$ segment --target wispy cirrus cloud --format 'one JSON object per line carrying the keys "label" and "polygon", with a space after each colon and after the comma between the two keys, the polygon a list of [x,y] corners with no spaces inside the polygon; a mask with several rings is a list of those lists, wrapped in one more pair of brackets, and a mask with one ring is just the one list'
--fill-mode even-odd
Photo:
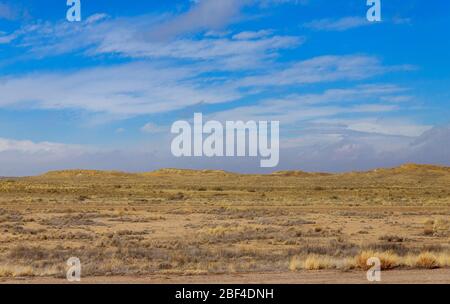
{"label": "wispy cirrus cloud", "polygon": [[296,103],[304,105],[338,104],[346,104],[346,105],[358,103],[381,102],[385,103],[390,102],[395,102],[399,99],[410,96],[405,94],[409,93],[410,89],[408,88],[390,84],[364,84],[353,86],[355,87],[340,89],[342,88],[336,88],[328,89],[320,93],[308,94],[293,94],[287,97],[285,100],[290,100]]}
{"label": "wispy cirrus cloud", "polygon": [[307,133],[321,130],[323,134],[327,134],[326,138],[331,139],[351,131],[374,134],[394,136],[406,136],[411,137],[420,135],[432,126],[415,123],[404,117],[396,115],[394,120],[381,117],[407,109],[408,105],[386,102],[387,97],[393,98],[402,96],[410,89],[392,85],[380,84],[372,84],[370,85],[359,85],[354,87],[342,89],[328,89],[321,93],[309,94],[293,94],[285,97],[265,100],[256,105],[248,106],[241,106],[228,110],[211,114],[211,119],[223,121],[230,117],[242,120],[278,120],[285,129],[283,134],[288,137],[294,134]]}
{"label": "wispy cirrus cloud", "polygon": [[299,46],[303,42],[303,38],[287,36],[272,36],[253,40],[238,40],[227,38],[194,40],[182,39],[177,40],[166,43],[162,43],[130,41],[124,44],[121,37],[109,37],[98,45],[92,52],[98,54],[114,53],[137,58],[166,58],[205,61],[215,61],[224,65],[217,65],[217,68],[233,69],[257,67],[264,60],[276,56],[278,50],[291,48]]}
{"label": "wispy cirrus cloud", "polygon": [[304,27],[314,30],[321,31],[343,31],[364,26],[367,26],[373,24],[363,17],[349,16],[350,17],[345,17],[338,19],[320,19],[311,21],[304,24]]}
{"label": "wispy cirrus cloud", "polygon": [[407,89],[395,86],[380,84],[374,84],[372,85],[363,85],[345,89],[330,89],[321,93],[311,94],[292,94],[284,97],[262,100],[259,104],[250,106],[241,106],[228,110],[212,114],[211,117],[220,120],[226,120],[226,117],[234,117],[241,120],[278,120],[284,125],[289,125],[301,122],[305,122],[327,117],[332,117],[341,114],[376,114],[395,111],[401,108],[396,104],[382,102],[385,96],[397,96],[403,93]]}
{"label": "wispy cirrus cloud", "polygon": [[315,124],[319,124],[328,128],[332,126],[354,131],[386,135],[405,136],[412,137],[419,136],[433,127],[433,126],[414,123],[406,119],[402,119],[398,118],[394,119],[383,119],[375,117],[365,117],[367,118],[339,119],[319,119],[314,121]]}
{"label": "wispy cirrus cloud", "polygon": [[239,14],[242,7],[250,2],[249,0],[229,0],[225,1],[207,0],[203,0],[201,1],[195,1],[190,9],[186,12],[168,19],[155,27],[146,34],[151,40],[160,39],[169,39],[179,35],[189,33],[200,30],[204,30],[219,29],[233,21]]}
{"label": "wispy cirrus cloud", "polygon": [[32,108],[51,109],[80,109],[96,113],[107,113],[115,115],[137,115],[166,112],[201,103],[209,104],[225,102],[237,99],[241,96],[235,89],[225,86],[217,86],[213,84],[207,84],[203,81],[197,82],[193,78],[200,72],[194,68],[168,67],[146,63],[134,63],[117,66],[87,69],[72,73],[48,73],[32,74],[11,78],[4,78],[0,80],[0,91],[2,92],[1,107],[8,107],[25,104]]}
{"label": "wispy cirrus cloud", "polygon": [[[245,89],[262,86],[286,85],[304,83],[314,83],[361,79],[366,79],[372,76],[392,70],[369,58],[346,56],[321,57],[296,64],[296,68],[291,67],[286,71],[274,72],[270,78],[262,70],[258,76],[236,78],[232,81],[225,79],[206,78],[201,75],[211,70],[208,65],[178,66],[144,63],[134,63],[116,66],[86,69],[71,73],[41,73],[0,79],[0,91],[2,92],[1,107],[12,107],[23,104],[27,104],[32,107],[47,109],[61,109],[74,108],[96,113],[104,113],[133,116],[145,114],[170,112],[199,104],[214,104],[235,101],[246,96]],[[267,103],[257,105],[253,111],[259,113],[261,109],[268,109],[273,113],[283,112],[286,116],[296,112],[301,117],[312,109],[294,109],[299,103],[312,104],[320,102],[341,101],[358,97],[362,98],[383,93],[385,97],[395,97],[399,88],[386,86],[382,87],[367,86],[349,90],[340,90],[328,91],[321,95],[307,95],[295,96],[290,99],[272,101],[269,108]],[[330,111],[321,107],[318,111]],[[290,105],[293,109],[285,106]]]}
{"label": "wispy cirrus cloud", "polygon": [[266,8],[274,5],[287,4],[306,5],[310,0],[228,0],[224,1],[210,0],[195,0],[187,11],[174,16],[168,16],[167,19],[145,34],[153,40],[158,39],[166,40],[181,35],[194,32],[208,30],[219,30],[230,24],[235,22],[245,15],[242,12],[243,8],[250,6],[257,6],[261,8]]}
{"label": "wispy cirrus cloud", "polygon": [[145,133],[152,134],[156,134],[164,132],[167,132],[169,129],[169,127],[163,127],[151,122],[149,122],[142,126],[140,130]]}
{"label": "wispy cirrus cloud", "polygon": [[347,56],[320,56],[302,61],[292,63],[285,68],[273,72],[268,75],[251,76],[242,80],[242,85],[257,86],[289,85],[302,84],[307,84],[323,82],[329,82],[341,80],[362,80],[390,72],[401,71],[407,71],[415,69],[415,67],[408,65],[384,66],[378,58],[372,56],[354,55]]}
{"label": "wispy cirrus cloud", "polygon": [[102,14],[96,14],[88,18],[83,22],[74,25],[66,22],[53,23],[41,22],[25,26],[12,33],[0,36],[0,44],[3,38],[4,43],[14,43],[16,47],[20,48],[34,56],[45,57],[77,52],[90,56],[100,56],[106,54],[113,54],[132,59],[167,59],[216,62],[213,66],[223,69],[234,69],[255,68],[276,58],[280,50],[298,47],[304,42],[305,38],[297,36],[277,35],[271,31],[227,33],[227,35],[213,36],[206,32],[197,37],[186,38],[182,37],[166,40],[154,40],[145,36],[149,28],[154,27],[159,21],[157,17],[151,16],[143,16],[114,19]]}
{"label": "wispy cirrus cloud", "polygon": [[28,153],[32,154],[39,153],[45,153],[49,152],[57,154],[64,154],[69,148],[73,151],[86,151],[86,148],[81,146],[56,143],[48,142],[35,142],[27,140],[13,140],[4,138],[0,138],[0,153],[5,152],[9,152],[13,151],[23,153]]}
{"label": "wispy cirrus cloud", "polygon": [[260,30],[258,31],[246,31],[238,33],[234,35],[233,34],[233,39],[240,40],[247,40],[263,38],[264,37],[271,36],[273,32],[272,30]]}

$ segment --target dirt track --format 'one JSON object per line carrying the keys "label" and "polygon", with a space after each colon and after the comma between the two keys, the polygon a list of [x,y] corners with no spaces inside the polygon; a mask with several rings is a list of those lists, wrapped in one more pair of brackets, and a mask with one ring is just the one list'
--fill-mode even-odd
{"label": "dirt track", "polygon": [[[123,276],[119,277],[93,277],[82,279],[82,283],[93,283],[95,284],[114,283],[156,284],[161,283],[174,284],[200,284],[205,283],[222,284],[244,283],[255,284],[259,283],[268,284],[276,284],[280,283],[289,284],[309,284],[313,283],[324,284],[362,284],[371,283],[366,280],[365,272],[359,271],[346,272],[326,270],[322,271],[287,272],[277,273],[259,273],[232,275],[208,275],[186,276],[169,276],[160,275],[140,277]],[[437,269],[433,270],[394,270],[382,272],[381,283],[394,284],[408,283],[415,284],[450,284],[450,269]],[[66,283],[64,279],[44,278],[17,278],[13,280],[1,280],[0,283],[30,283],[34,284],[49,283]]]}

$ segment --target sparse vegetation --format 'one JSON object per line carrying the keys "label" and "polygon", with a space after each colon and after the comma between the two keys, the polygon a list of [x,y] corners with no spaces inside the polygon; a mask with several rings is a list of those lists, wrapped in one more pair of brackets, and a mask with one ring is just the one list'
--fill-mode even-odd
{"label": "sparse vegetation", "polygon": [[37,177],[19,178],[12,181],[0,179],[0,278],[33,277],[65,277],[66,259],[74,256],[81,259],[84,276],[115,276],[161,274],[165,275],[250,273],[333,269],[340,271],[368,269],[367,258],[380,257],[382,270],[450,268],[450,190],[450,168],[404,166],[396,169],[336,175],[286,171],[268,175],[238,175],[221,171],[161,170],[153,173],[133,174],[82,170],[53,172]]}

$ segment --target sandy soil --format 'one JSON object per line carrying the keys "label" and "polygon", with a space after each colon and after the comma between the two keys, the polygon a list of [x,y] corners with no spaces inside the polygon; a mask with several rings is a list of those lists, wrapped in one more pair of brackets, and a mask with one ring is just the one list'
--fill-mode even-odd
{"label": "sandy soil", "polygon": [[[286,272],[276,273],[265,273],[213,275],[181,276],[160,275],[137,277],[130,276],[104,277],[91,277],[82,279],[81,283],[98,284],[126,284],[130,283],[137,284],[203,284],[207,283],[212,284],[237,284],[241,283],[250,284],[331,284],[335,283],[340,284],[363,284],[372,283],[367,281],[365,272],[361,271],[355,271],[345,272],[330,270],[325,270],[321,271]],[[382,272],[381,283],[388,284],[450,284],[450,269],[436,269],[434,270],[394,270]],[[53,284],[62,284],[67,283],[64,279],[46,278],[16,278],[13,280],[0,280],[1,283],[28,284],[44,284],[48,283]]]}
{"label": "sandy soil", "polygon": [[[396,269],[385,273],[384,282],[420,283],[443,282],[450,277],[450,167],[407,165],[396,168],[338,174],[309,173],[293,171],[262,175],[245,175],[213,171],[167,170],[138,174],[115,172],[72,170],[54,172],[34,177],[0,180],[0,282],[59,282],[54,277],[64,278],[68,268],[66,261],[73,256],[79,258],[82,264],[82,274],[86,282],[187,283],[366,283],[365,272],[367,259],[379,256],[383,269]],[[447,269],[427,271],[434,268]]]}

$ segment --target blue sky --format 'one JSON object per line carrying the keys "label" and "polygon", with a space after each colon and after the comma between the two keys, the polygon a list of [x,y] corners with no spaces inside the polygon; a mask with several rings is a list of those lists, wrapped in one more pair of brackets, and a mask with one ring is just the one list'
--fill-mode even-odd
{"label": "blue sky", "polygon": [[450,40],[448,35],[450,5],[449,1],[382,0],[382,22],[370,23],[365,18],[368,7],[365,0],[334,1],[320,0],[282,0],[116,1],[82,0],[82,22],[69,23],[66,19],[66,0],[14,1],[0,0],[0,175],[25,175],[63,168],[83,168],[143,171],[166,167],[209,168],[248,172],[261,172],[256,159],[176,159],[170,156],[170,124],[179,119],[192,119],[194,112],[202,112],[208,119],[229,120],[279,120],[281,125],[281,155],[279,169],[296,169],[328,171],[363,170],[381,166],[393,166],[406,162],[450,164],[450,90]]}

